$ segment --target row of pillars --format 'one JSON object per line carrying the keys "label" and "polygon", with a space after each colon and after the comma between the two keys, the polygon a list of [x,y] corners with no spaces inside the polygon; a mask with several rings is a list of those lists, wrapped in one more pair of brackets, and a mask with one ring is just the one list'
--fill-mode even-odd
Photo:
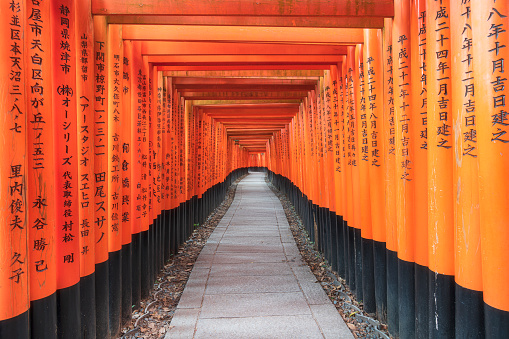
{"label": "row of pillars", "polygon": [[148,296],[160,268],[222,199],[229,184],[250,165],[258,166],[260,161],[227,137],[225,126],[204,114],[200,114],[181,98],[172,82],[142,56],[140,42],[122,41],[120,26],[108,26],[103,18],[92,18],[89,2],[69,0],[43,1],[14,0],[1,2],[0,41],[0,165],[0,338],[104,338],[118,336],[121,324],[130,320],[133,306],[138,307],[141,299]]}
{"label": "row of pillars", "polygon": [[508,257],[509,179],[508,90],[505,58],[509,58],[509,3],[505,1],[455,1],[395,0],[395,19],[386,19],[384,30],[365,30],[364,43],[350,47],[341,64],[326,71],[319,84],[302,103],[298,114],[287,127],[274,135],[267,146],[267,162],[273,182],[289,194],[306,224],[310,234],[362,302],[365,310],[388,322],[390,334],[402,338],[501,338],[509,336],[509,266]]}

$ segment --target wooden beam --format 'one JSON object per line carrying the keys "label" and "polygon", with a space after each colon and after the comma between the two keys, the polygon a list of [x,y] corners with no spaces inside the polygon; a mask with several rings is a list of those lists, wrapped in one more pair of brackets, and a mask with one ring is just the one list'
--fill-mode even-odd
{"label": "wooden beam", "polygon": [[328,28],[383,28],[384,24],[384,18],[380,17],[366,16],[362,17],[342,16],[242,16],[183,16],[161,15],[112,15],[108,17],[108,23],[113,24],[130,24],[145,25],[149,24],[164,25],[196,25],[219,26],[258,26],[281,27],[305,27]]}
{"label": "wooden beam", "polygon": [[163,71],[163,76],[178,77],[207,77],[222,78],[226,77],[231,78],[233,77],[238,78],[250,78],[254,77],[259,78],[272,78],[276,77],[280,79],[310,79],[319,80],[319,77],[323,76],[323,71],[317,70],[225,70],[213,71],[209,70],[201,71],[171,71],[167,69],[170,67],[160,66],[159,65],[158,70]]}
{"label": "wooden beam", "polygon": [[271,1],[233,0],[214,1],[206,0],[145,0],[141,2],[137,0],[92,0],[92,14],[97,15],[162,15],[185,16],[302,16],[345,16],[360,17],[364,16],[385,17],[392,17],[394,13],[394,5],[392,0],[317,0],[299,1],[293,0]]}
{"label": "wooden beam", "polygon": [[195,77],[180,77],[172,79],[172,83],[177,86],[180,85],[193,85],[197,84],[204,85],[224,85],[228,84],[233,85],[250,85],[248,84],[257,85],[316,85],[318,79],[290,79],[268,78],[257,78],[253,77],[245,78],[217,78]]}
{"label": "wooden beam", "polygon": [[363,43],[363,29],[349,28],[315,28],[293,27],[250,27],[228,26],[182,26],[140,25],[124,25],[122,29],[124,40],[132,40],[191,41],[245,42],[272,43],[291,43],[332,44],[342,44],[349,45]]}
{"label": "wooden beam", "polygon": [[265,91],[269,92],[274,91],[298,92],[315,90],[313,89],[317,88],[313,85],[251,85],[228,84],[222,85],[210,85],[206,84],[202,85],[198,84],[191,85],[175,85],[175,88],[179,91],[209,92],[240,92],[261,91]]}
{"label": "wooden beam", "polygon": [[254,71],[258,70],[262,71],[266,70],[283,71],[290,71],[307,70],[305,71],[321,70],[322,71],[330,69],[330,65],[326,64],[325,65],[307,64],[290,64],[282,65],[278,64],[274,65],[269,64],[247,65],[238,64],[236,65],[210,65],[170,66],[166,66],[156,65],[162,69],[160,70],[171,71],[185,71],[187,72],[196,71]]}
{"label": "wooden beam", "polygon": [[239,55],[283,55],[287,54],[304,55],[346,55],[347,47],[343,45],[305,44],[256,43],[250,43],[208,42],[204,42],[158,41],[143,41],[141,50],[143,55],[226,55],[230,54]]}
{"label": "wooden beam", "polygon": [[303,92],[191,92],[183,91],[179,93],[183,98],[191,100],[235,99],[235,100],[248,99],[263,99],[261,100],[270,99],[294,99],[307,97],[308,93],[307,91]]}
{"label": "wooden beam", "polygon": [[298,64],[304,65],[308,64],[313,65],[337,65],[341,59],[341,55],[148,55],[148,62],[158,65],[201,65],[220,64],[230,65],[234,64],[239,65],[246,65],[267,64],[271,65]]}
{"label": "wooden beam", "polygon": [[237,126],[248,127],[257,126],[262,127],[260,126],[267,127],[283,127],[287,124],[291,122],[291,119],[286,119],[273,120],[275,121],[270,120],[266,121],[258,119],[237,119],[215,118],[216,121],[223,123],[223,125],[236,127]]}

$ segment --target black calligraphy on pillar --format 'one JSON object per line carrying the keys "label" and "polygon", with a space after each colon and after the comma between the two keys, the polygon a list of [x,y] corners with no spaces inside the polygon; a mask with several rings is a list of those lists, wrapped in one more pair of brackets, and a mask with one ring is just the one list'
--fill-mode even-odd
{"label": "black calligraphy on pillar", "polygon": [[427,96],[427,72],[426,49],[426,11],[424,11],[419,14],[418,21],[417,26],[418,24],[419,60],[419,67],[421,76],[419,80],[421,84],[421,91],[419,94],[421,105],[417,108],[418,107],[413,108],[419,110],[420,118],[420,124],[421,128],[419,132],[419,138],[421,142],[420,147],[422,149],[427,149],[428,144],[427,143]]}
{"label": "black calligraphy on pillar", "polygon": [[356,153],[357,149],[356,140],[356,115],[355,102],[354,73],[354,69],[349,67],[347,78],[348,104],[347,108],[348,122],[348,130],[347,128],[348,136],[347,140],[348,144],[348,165],[357,166],[357,162]]}
{"label": "black calligraphy on pillar", "polygon": [[[5,138],[12,140],[12,147],[23,147],[25,134],[24,90],[23,79],[24,74],[23,51],[23,28],[22,8],[20,2],[11,1],[9,5],[10,14],[2,19],[9,20],[10,38],[10,48],[8,52],[10,63],[10,71],[9,78],[0,80],[8,83],[7,91],[8,105],[8,112],[0,113],[7,115],[12,123],[9,127],[11,135]],[[26,237],[26,228],[25,221],[26,211],[25,180],[26,180],[24,163],[17,154],[12,154],[13,161],[10,165],[10,174],[7,179],[9,188],[9,199],[7,209],[8,217],[10,221],[9,228],[11,232],[11,239],[22,239]],[[12,283],[20,284],[26,280],[26,259],[22,250],[23,242],[12,241],[11,261],[8,269],[10,272],[9,278]]]}
{"label": "black calligraphy on pillar", "polygon": [[368,125],[367,116],[366,109],[367,111],[366,99],[364,67],[364,63],[360,62],[359,66],[359,70],[360,104],[360,110],[359,114],[360,118],[360,135],[362,144],[361,145],[361,156],[360,160],[367,162],[369,161],[369,153],[368,130]]}
{"label": "black calligraphy on pillar", "polygon": [[449,35],[450,31],[449,22],[449,14],[446,6],[439,6],[439,9],[434,13],[435,27],[435,37],[437,45],[436,55],[432,56],[436,59],[438,63],[435,72],[436,80],[438,83],[439,89],[436,103],[439,109],[439,122],[437,128],[437,147],[448,149],[452,148],[451,141],[451,135],[452,131],[451,122],[451,118],[449,113],[450,97],[449,91],[450,77],[449,52],[450,40]]}
{"label": "black calligraphy on pillar", "polygon": [[[75,157],[74,147],[76,147],[75,140],[76,127],[72,122],[72,115],[75,109],[72,99],[75,93],[75,89],[72,82],[66,81],[66,75],[75,71],[72,57],[73,49],[71,35],[74,28],[71,19],[71,12],[68,6],[62,4],[59,8],[60,19],[59,52],[60,68],[59,73],[64,75],[56,89],[62,110],[62,126],[58,126],[59,130],[59,134],[63,134],[63,141],[65,145],[59,164],[63,170],[61,191],[63,196],[63,205],[59,210],[62,214],[62,224],[60,226],[62,231],[61,242],[66,244],[76,241],[73,229],[76,225],[74,225],[75,213],[76,206],[73,206],[73,202],[77,197],[73,196],[74,185],[75,181],[73,166],[77,160]],[[66,260],[67,257],[74,258],[74,252],[64,254],[63,263],[73,263],[75,260]]]}
{"label": "black calligraphy on pillar", "polygon": [[[52,145],[47,145],[46,138],[51,138],[52,131],[47,115],[48,109],[45,105],[45,100],[44,81],[46,81],[43,71],[43,63],[47,63],[45,51],[50,48],[41,37],[48,34],[40,6],[40,2],[33,1],[30,9],[27,13],[29,31],[27,32],[29,37],[30,43],[28,64],[30,69],[29,76],[29,88],[27,102],[29,104],[28,113],[31,118],[27,121],[31,129],[29,140],[28,150],[31,161],[31,168],[34,172],[36,177],[44,176],[44,172],[46,160],[46,147],[52,147]],[[31,250],[35,251],[34,257],[41,260],[34,260],[35,268],[35,272],[40,273],[46,271],[48,267],[45,259],[47,250],[49,247],[50,237],[46,238],[46,221],[48,192],[37,187],[33,187],[35,198],[32,207],[35,217],[33,224],[31,227],[34,234]]]}
{"label": "black calligraphy on pillar", "polygon": [[397,45],[398,47],[398,70],[399,84],[398,93],[401,100],[398,109],[400,113],[399,120],[398,122],[401,132],[398,136],[401,147],[401,161],[400,165],[402,170],[401,180],[411,181],[411,176],[412,162],[410,156],[410,125],[411,121],[410,106],[410,60],[409,53],[410,55],[408,37],[404,34],[398,37]]}
{"label": "black calligraphy on pillar", "polygon": [[[122,85],[123,63],[119,54],[113,54],[113,79],[109,79],[113,82],[111,97],[112,97],[112,105],[113,111],[111,112],[113,120],[111,123],[117,126],[112,129],[115,131],[111,136],[111,160],[111,168],[110,179],[112,184],[120,184],[121,162],[120,144],[121,146],[120,136],[118,132],[120,129],[120,110]],[[111,209],[110,214],[111,228],[111,232],[118,233],[120,224],[121,204],[120,206],[121,195],[118,190],[112,188],[111,197]]]}
{"label": "black calligraphy on pillar", "polygon": [[103,41],[95,41],[94,58],[95,67],[94,84],[94,156],[94,177],[95,191],[94,196],[95,206],[94,210],[95,214],[96,243],[103,241],[106,230],[105,225],[107,225],[106,214],[107,185],[106,181],[107,155],[107,108],[106,95],[107,91],[106,74],[106,43]]}
{"label": "black calligraphy on pillar", "polygon": [[375,70],[374,65],[376,63],[375,56],[371,56],[366,57],[367,79],[368,102],[366,104],[369,115],[369,119],[371,134],[367,136],[369,145],[371,149],[371,165],[376,167],[380,167],[379,161],[380,155],[380,147],[378,127],[379,122],[378,117],[378,108],[376,105],[376,99],[377,94],[376,90],[378,85],[376,82],[375,78],[377,70]]}
{"label": "black calligraphy on pillar", "polygon": [[[489,39],[491,47],[488,52],[490,53],[492,66],[491,83],[493,91],[491,101],[494,111],[492,117],[492,135],[491,142],[509,143],[509,138],[507,135],[507,126],[509,126],[509,116],[506,110],[506,98],[505,83],[507,79],[505,76],[505,59],[503,54],[498,55],[502,49],[508,47],[502,42],[508,41],[507,32],[507,28],[503,19],[507,18],[508,13],[502,13],[498,2],[493,1],[492,8],[487,19],[490,25],[489,33],[486,38]],[[470,126],[475,126],[475,118],[470,120]]]}

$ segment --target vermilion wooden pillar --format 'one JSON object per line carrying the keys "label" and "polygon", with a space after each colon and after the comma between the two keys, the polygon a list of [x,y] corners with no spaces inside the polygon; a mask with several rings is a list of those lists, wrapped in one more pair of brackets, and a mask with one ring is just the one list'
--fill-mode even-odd
{"label": "vermilion wooden pillar", "polygon": [[[343,88],[342,67],[334,66],[331,66],[331,93],[332,101],[331,105],[332,111],[332,124],[333,138],[332,142],[333,158],[332,170],[334,171],[335,199],[336,220],[337,256],[337,271],[343,277],[345,277],[345,254],[344,250],[345,238],[344,218],[345,214],[345,206],[343,177],[345,169],[344,156],[344,121]],[[297,158],[301,158],[298,154]]]}
{"label": "vermilion wooden pillar", "polygon": [[155,242],[156,224],[156,212],[157,206],[155,202],[155,185],[154,181],[156,169],[154,166],[155,162],[155,158],[157,154],[157,150],[154,143],[155,137],[155,104],[153,99],[154,91],[154,70],[155,68],[153,64],[149,62],[148,57],[149,56],[143,55],[143,61],[147,76],[147,120],[148,132],[147,136],[148,142],[147,159],[148,163],[147,170],[148,175],[147,178],[148,190],[147,194],[148,198],[147,211],[148,225],[148,254],[149,276],[149,292],[150,294],[150,289],[155,280],[155,264],[156,246]]}
{"label": "vermilion wooden pillar", "polygon": [[412,87],[411,106],[413,110],[413,121],[410,125],[410,132],[414,139],[411,145],[414,179],[413,177],[414,195],[414,217],[413,222],[415,229],[415,299],[415,337],[428,337],[429,330],[428,309],[428,272],[428,217],[427,196],[428,192],[427,171],[427,139],[428,135],[427,122],[427,60],[426,17],[425,0],[413,0],[411,4],[410,23],[410,54]]}
{"label": "vermilion wooden pillar", "polygon": [[167,162],[169,149],[168,151],[168,106],[168,77],[163,76],[161,71],[161,114],[160,118],[161,158],[160,157],[161,165],[161,182],[160,180],[161,194],[162,224],[162,238],[161,240],[163,244],[162,263],[163,267],[170,257],[169,234],[170,217],[168,205],[169,199],[167,199],[168,192],[167,183],[169,177],[167,173],[168,169]]}
{"label": "vermilion wooden pillar", "polygon": [[132,93],[131,97],[130,114],[132,123],[130,131],[132,138],[132,149],[130,153],[131,171],[131,180],[130,184],[131,192],[132,216],[131,214],[132,244],[132,303],[135,307],[139,307],[141,299],[142,264],[141,260],[142,244],[142,216],[143,206],[142,177],[143,173],[142,169],[143,157],[143,116],[142,112],[143,104],[143,94],[142,90],[143,82],[143,77],[142,64],[140,52],[140,42],[125,42],[127,56],[131,61],[131,72],[130,85]]}
{"label": "vermilion wooden pillar", "polygon": [[342,149],[342,162],[341,182],[342,192],[343,224],[343,237],[344,249],[343,253],[345,265],[345,276],[347,283],[350,279],[349,242],[349,233],[348,220],[350,211],[349,192],[349,185],[348,181],[350,177],[349,165],[348,164],[349,156],[348,125],[348,113],[347,109],[348,105],[348,87],[347,78],[348,74],[347,67],[347,59],[344,55],[341,66],[341,70],[338,75],[338,80],[340,84],[340,97],[341,101],[340,120],[342,125],[340,134]]}
{"label": "vermilion wooden pillar", "polygon": [[455,301],[454,276],[454,234],[453,184],[452,169],[454,156],[453,151],[453,136],[451,91],[451,73],[452,61],[450,47],[451,43],[450,36],[453,31],[450,25],[450,8],[448,0],[444,0],[440,3],[433,1],[427,1],[427,55],[430,55],[427,66],[427,94],[428,113],[427,118],[428,136],[428,236],[430,295],[429,322],[431,326],[429,335],[433,337],[454,337],[454,305]]}
{"label": "vermilion wooden pillar", "polygon": [[94,40],[93,21],[90,11],[91,1],[76,1],[76,48],[77,61],[76,97],[77,103],[78,167],[79,228],[80,250],[80,277],[81,334],[84,338],[96,336],[95,266],[96,262],[95,239],[95,203],[94,199],[95,191],[94,160],[94,49]]}
{"label": "vermilion wooden pillar", "polygon": [[355,139],[355,106],[354,85],[355,47],[348,47],[348,54],[344,63],[345,95],[345,124],[346,166],[345,184],[346,202],[345,225],[347,232],[347,246],[348,250],[347,259],[348,263],[347,282],[352,290],[356,292],[355,257],[354,214],[352,168],[355,163],[354,153],[356,148],[354,143]]}
{"label": "vermilion wooden pillar", "polygon": [[[26,83],[27,103],[27,154],[28,158],[27,197],[30,208],[28,215],[28,224],[29,239],[27,248],[30,261],[30,331],[33,336],[56,338],[57,326],[56,281],[56,259],[55,250],[56,242],[55,211],[56,207],[55,196],[55,174],[54,130],[51,89],[51,26],[45,24],[50,22],[50,4],[28,2],[26,12],[27,18],[25,22],[28,28],[31,25],[40,27],[36,30],[26,29],[26,42],[24,55],[27,59],[27,79]],[[38,12],[41,16],[31,15]],[[34,44],[39,47],[31,49]]]}
{"label": "vermilion wooden pillar", "polygon": [[361,237],[362,277],[363,301],[367,312],[372,313],[376,312],[375,299],[374,268],[374,252],[372,221],[371,209],[369,172],[370,162],[370,154],[372,147],[369,141],[368,126],[369,122],[368,107],[367,103],[369,99],[367,92],[368,88],[366,66],[364,59],[364,45],[358,45],[358,50],[356,60],[356,68],[358,69],[359,89],[358,106],[358,121],[357,140],[359,159],[358,163],[359,173],[359,189],[360,207],[361,211],[360,215]]}
{"label": "vermilion wooden pillar", "polygon": [[392,39],[394,74],[393,80],[394,86],[395,154],[396,207],[397,211],[396,217],[398,249],[398,294],[399,316],[399,335],[403,338],[413,338],[415,334],[415,278],[414,274],[415,242],[414,184],[415,179],[413,145],[415,138],[410,127],[417,122],[415,118],[415,108],[411,104],[411,98],[414,94],[412,88],[412,78],[410,19],[410,0],[396,0],[395,5],[395,14],[393,24]]}
{"label": "vermilion wooden pillar", "polygon": [[[149,121],[150,108],[149,103],[149,66],[146,57],[141,56],[141,71],[139,74],[140,97],[141,115],[139,124],[140,130],[141,156],[141,160],[140,164],[141,168],[141,232],[141,299],[146,298],[149,294],[152,279],[150,275],[151,269],[150,257],[149,227],[151,223],[150,216],[150,188],[149,165],[149,138],[150,136]],[[141,53],[141,48],[135,48],[133,53]]]}
{"label": "vermilion wooden pillar", "polygon": [[355,263],[356,296],[361,300],[363,299],[363,283],[362,278],[363,274],[362,259],[362,252],[361,197],[360,174],[360,157],[361,159],[359,144],[359,131],[361,126],[360,119],[360,111],[362,93],[361,89],[360,74],[360,62],[362,59],[362,44],[357,44],[354,49],[351,60],[352,61],[351,68],[349,65],[350,74],[352,78],[351,87],[352,85],[352,108],[350,117],[351,137],[352,146],[351,149],[352,153],[351,157],[352,181],[352,194],[353,216]]}
{"label": "vermilion wooden pillar", "polygon": [[325,164],[324,162],[325,173],[327,174],[328,186],[326,193],[328,193],[328,202],[326,220],[329,233],[327,240],[328,245],[327,246],[328,259],[332,266],[337,269],[337,256],[335,251],[333,252],[336,248],[336,211],[334,174],[333,165],[334,161],[333,156],[333,133],[332,90],[331,72],[329,70],[324,72],[324,87],[323,91],[324,115],[324,132],[325,136],[324,140]]}
{"label": "vermilion wooden pillar", "polygon": [[385,217],[387,256],[387,319],[389,331],[393,336],[397,336],[399,332],[398,281],[397,253],[398,249],[397,239],[396,216],[396,177],[395,173],[396,167],[395,131],[394,100],[394,46],[392,38],[392,31],[393,19],[385,19],[383,42],[384,88],[384,127],[383,136],[385,144],[385,161],[384,165],[385,179]]}
{"label": "vermilion wooden pillar", "polygon": [[76,34],[75,22],[76,8],[73,0],[53,1],[50,7],[51,18],[52,52],[52,106],[54,114],[55,159],[56,165],[55,171],[56,233],[57,293],[57,334],[59,338],[79,336],[81,331],[80,298],[80,253],[79,228],[78,171],[77,107],[76,86]]}
{"label": "vermilion wooden pillar", "polygon": [[384,111],[383,90],[384,82],[382,44],[382,30],[366,29],[364,33],[365,38],[364,45],[365,50],[364,55],[365,89],[366,103],[367,135],[369,150],[369,175],[373,248],[374,264],[374,285],[376,305],[376,313],[379,319],[385,320],[387,309],[386,252],[385,205],[384,175],[385,153],[385,140],[383,136],[385,122],[383,118]]}
{"label": "vermilion wooden pillar", "polygon": [[508,179],[507,175],[509,139],[507,121],[509,87],[506,80],[509,55],[509,4],[503,1],[490,1],[482,3],[471,2],[472,39],[475,93],[475,113],[475,122],[470,118],[465,118],[464,124],[469,128],[476,128],[477,136],[479,171],[480,226],[482,257],[482,277],[485,318],[485,334],[487,338],[506,336],[509,331],[509,290],[506,285],[509,280],[509,273],[507,257],[508,247],[505,239],[509,238],[507,225],[508,215]]}
{"label": "vermilion wooden pillar", "polygon": [[164,247],[163,238],[163,217],[161,184],[162,182],[162,140],[161,129],[162,125],[163,85],[163,79],[162,72],[158,71],[158,67],[154,67],[152,74],[153,78],[152,103],[153,121],[153,128],[154,136],[153,140],[155,152],[154,162],[153,166],[155,170],[153,179],[154,203],[156,209],[154,213],[155,217],[155,247],[156,251],[154,261],[155,259],[155,274],[156,276],[163,266]]}
{"label": "vermilion wooden pillar", "polygon": [[122,212],[120,218],[122,238],[122,325],[126,324],[131,319],[132,311],[132,277],[133,247],[132,240],[133,236],[134,222],[133,218],[135,214],[134,207],[133,185],[137,182],[133,180],[133,176],[135,163],[133,162],[134,144],[134,135],[133,130],[136,126],[133,111],[133,97],[135,97],[135,91],[132,85],[134,77],[132,63],[132,41],[123,41],[123,57],[121,69],[121,98],[122,102],[120,138],[120,167],[121,171],[120,182],[120,193],[119,191]]}
{"label": "vermilion wooden pillar", "polygon": [[484,308],[482,294],[482,249],[477,245],[481,242],[480,227],[479,202],[479,152],[477,146],[477,128],[469,122],[476,119],[475,103],[473,45],[471,9],[470,3],[462,3],[451,3],[450,22],[456,33],[451,35],[451,57],[457,61],[451,66],[452,86],[451,96],[452,104],[452,125],[456,126],[453,149],[454,157],[453,166],[454,200],[455,284],[456,296],[455,311],[455,337],[484,338]]}
{"label": "vermilion wooden pillar", "polygon": [[108,88],[107,110],[108,120],[107,147],[108,161],[106,178],[108,187],[107,203],[109,207],[107,219],[108,228],[109,276],[109,302],[110,306],[109,315],[109,326],[110,336],[117,336],[120,331],[121,320],[122,264],[122,240],[121,217],[122,213],[121,168],[121,119],[123,110],[121,97],[122,93],[123,54],[122,31],[120,25],[109,25],[108,30],[107,56]]}
{"label": "vermilion wooden pillar", "polygon": [[26,213],[29,207],[26,194],[27,176],[27,164],[25,160],[26,140],[26,125],[25,118],[27,111],[24,86],[25,70],[24,56],[25,22],[25,1],[19,1],[15,3],[3,2],[0,6],[2,13],[15,21],[6,18],[0,22],[0,46],[3,52],[0,57],[0,74],[4,87],[0,94],[0,132],[4,139],[4,143],[0,148],[0,154],[2,161],[0,168],[0,176],[3,180],[0,184],[0,236],[0,294],[3,301],[0,305],[0,328],[6,336],[16,338],[29,338],[29,283],[28,230],[28,220]]}
{"label": "vermilion wooden pillar", "polygon": [[105,337],[109,335],[109,290],[108,255],[108,220],[109,216],[107,175],[108,167],[108,91],[108,77],[107,66],[108,57],[107,43],[108,39],[106,18],[101,16],[94,16],[93,60],[94,70],[94,95],[93,99],[94,111],[94,182],[95,186],[94,193],[94,214],[96,271],[96,333],[98,337]]}

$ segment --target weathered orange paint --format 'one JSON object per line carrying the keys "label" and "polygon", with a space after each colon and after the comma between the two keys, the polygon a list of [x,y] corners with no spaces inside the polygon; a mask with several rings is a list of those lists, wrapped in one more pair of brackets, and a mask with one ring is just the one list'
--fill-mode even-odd
{"label": "weathered orange paint", "polygon": [[[428,236],[429,269],[434,272],[449,275],[454,275],[454,250],[454,211],[453,180],[452,175],[453,167],[453,151],[451,97],[451,63],[450,52],[446,57],[436,58],[430,58],[427,67],[427,94],[428,114],[427,118],[428,134]],[[449,16],[427,15],[427,53],[434,56],[446,50],[450,51],[450,20]],[[427,11],[431,14],[441,10],[450,14],[449,0],[444,0],[442,4],[427,0]],[[446,29],[439,30],[441,27],[449,27]]]}

